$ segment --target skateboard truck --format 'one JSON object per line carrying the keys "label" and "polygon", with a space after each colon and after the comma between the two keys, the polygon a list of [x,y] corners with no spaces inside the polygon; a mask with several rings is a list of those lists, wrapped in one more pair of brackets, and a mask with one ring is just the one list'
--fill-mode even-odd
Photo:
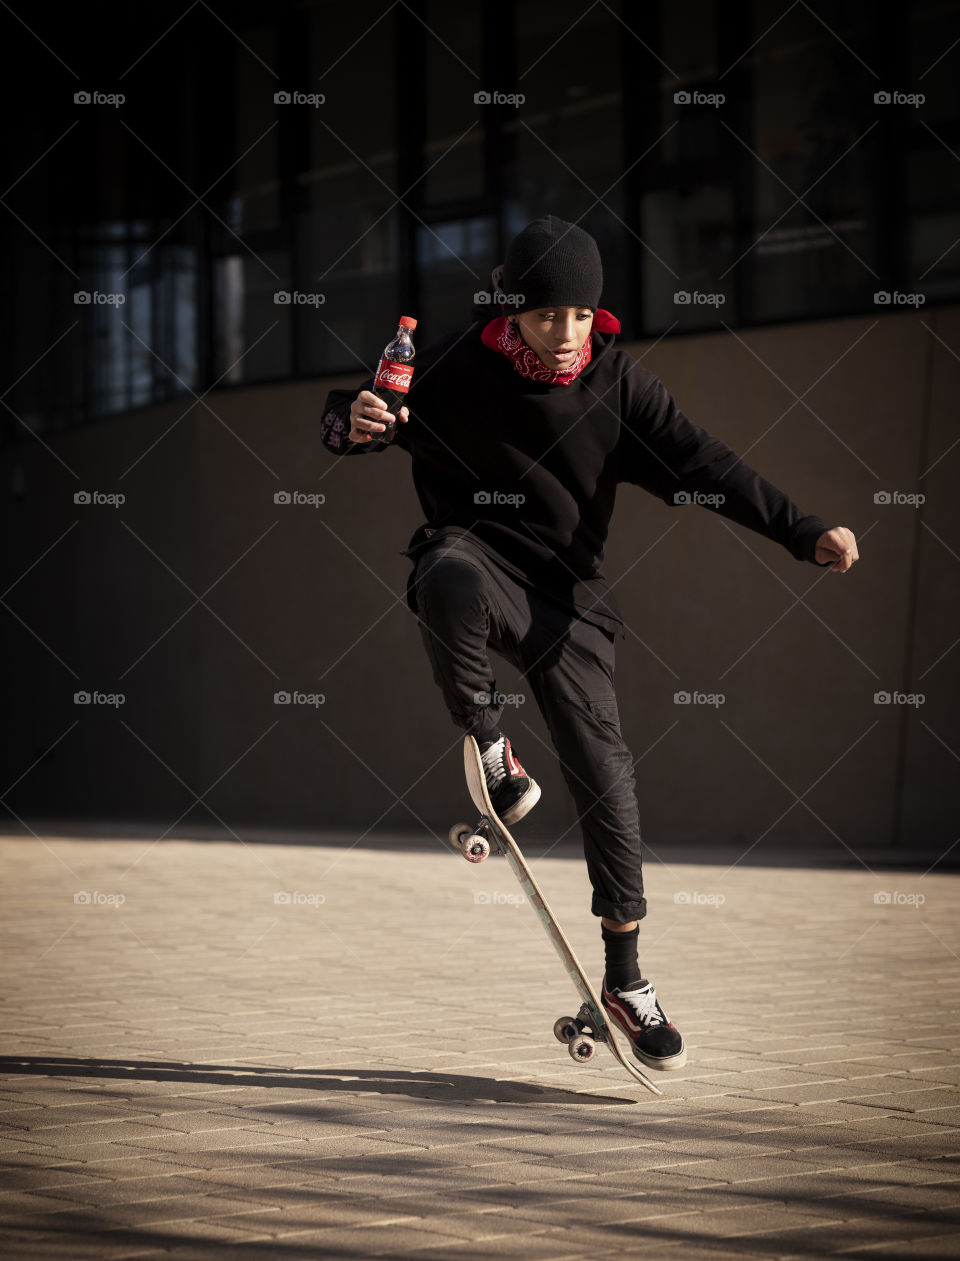
{"label": "skateboard truck", "polygon": [[482,816],[472,830],[466,823],[457,823],[450,828],[448,838],[452,846],[459,851],[467,861],[474,864],[484,861],[491,852],[506,853],[505,849],[499,842],[496,830],[486,816]]}
{"label": "skateboard truck", "polygon": [[608,1043],[602,1023],[592,1016],[589,1004],[583,1003],[576,1017],[561,1017],[554,1024],[553,1031],[557,1040],[567,1045],[569,1054],[576,1062],[585,1063],[595,1056],[597,1042]]}

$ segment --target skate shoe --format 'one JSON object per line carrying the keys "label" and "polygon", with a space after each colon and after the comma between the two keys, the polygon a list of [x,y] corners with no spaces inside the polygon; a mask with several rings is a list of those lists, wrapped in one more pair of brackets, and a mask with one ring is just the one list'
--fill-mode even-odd
{"label": "skate shoe", "polygon": [[508,826],[520,820],[535,806],[540,796],[540,789],[536,782],[523,770],[513,751],[509,739],[502,735],[496,740],[481,746],[481,758],[487,788],[495,813]]}
{"label": "skate shoe", "polygon": [[681,1034],[667,1018],[657,999],[656,992],[651,982],[642,979],[624,988],[608,989],[604,976],[601,993],[602,1004],[616,1024],[629,1038],[635,1057],[647,1067],[664,1070],[682,1067],[686,1061],[686,1051]]}

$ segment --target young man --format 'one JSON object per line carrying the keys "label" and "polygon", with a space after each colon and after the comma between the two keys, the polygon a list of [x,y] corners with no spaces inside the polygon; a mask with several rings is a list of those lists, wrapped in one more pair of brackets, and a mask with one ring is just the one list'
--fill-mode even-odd
{"label": "young man", "polygon": [[[669,1070],[685,1063],[685,1044],[638,967],[638,922],[646,913],[641,866],[641,841],[632,757],[621,736],[614,682],[614,642],[624,623],[600,569],[618,482],[631,482],[675,505],[695,494],[719,496],[712,510],[785,546],[795,558],[845,572],[859,558],[853,533],[799,512],[789,499],[680,411],[658,378],[613,344],[620,322],[599,307],[603,269],[595,240],[576,226],[549,215],[529,225],[509,245],[505,266],[493,273],[505,310],[523,312],[481,321],[419,353],[407,405],[399,411],[394,444],[411,454],[414,484],[426,518],[404,553],[414,561],[406,594],[453,722],[478,740],[493,805],[507,825],[523,818],[538,801],[540,788],[522,767],[501,725],[506,720],[487,650],[500,654],[520,670],[543,715],[578,812],[593,895],[592,912],[600,918],[606,957],[601,999],[646,1067]],[[370,391],[371,379],[358,392],[332,390],[325,408],[320,439],[336,455],[356,455],[388,448],[377,436],[394,417]]]}

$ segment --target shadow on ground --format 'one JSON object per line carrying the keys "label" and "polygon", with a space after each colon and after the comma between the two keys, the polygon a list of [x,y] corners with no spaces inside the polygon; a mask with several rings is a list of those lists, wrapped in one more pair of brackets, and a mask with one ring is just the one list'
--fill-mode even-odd
{"label": "shadow on ground", "polygon": [[345,1090],[349,1093],[399,1094],[433,1101],[482,1102],[505,1104],[560,1104],[618,1106],[634,1103],[634,1099],[582,1093],[528,1084],[452,1073],[411,1072],[390,1069],[312,1068],[287,1069],[270,1066],[211,1065],[169,1061],[32,1056],[0,1056],[0,1074],[24,1074],[48,1077],[81,1077],[238,1086],[242,1085],[325,1091]]}

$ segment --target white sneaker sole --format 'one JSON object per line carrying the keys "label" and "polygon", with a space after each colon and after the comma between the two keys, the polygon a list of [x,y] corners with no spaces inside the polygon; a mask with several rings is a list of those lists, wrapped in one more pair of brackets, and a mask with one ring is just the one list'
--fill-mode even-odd
{"label": "white sneaker sole", "polygon": [[649,1057],[632,1046],[632,1051],[635,1058],[647,1067],[657,1070],[667,1071],[684,1067],[686,1063],[687,1057],[685,1046],[673,1056],[666,1059],[660,1059],[653,1057]]}
{"label": "white sneaker sole", "polygon": [[524,794],[506,813],[501,816],[503,822],[508,826],[522,819],[530,812],[540,799],[541,791],[536,781],[531,779],[529,788]]}

